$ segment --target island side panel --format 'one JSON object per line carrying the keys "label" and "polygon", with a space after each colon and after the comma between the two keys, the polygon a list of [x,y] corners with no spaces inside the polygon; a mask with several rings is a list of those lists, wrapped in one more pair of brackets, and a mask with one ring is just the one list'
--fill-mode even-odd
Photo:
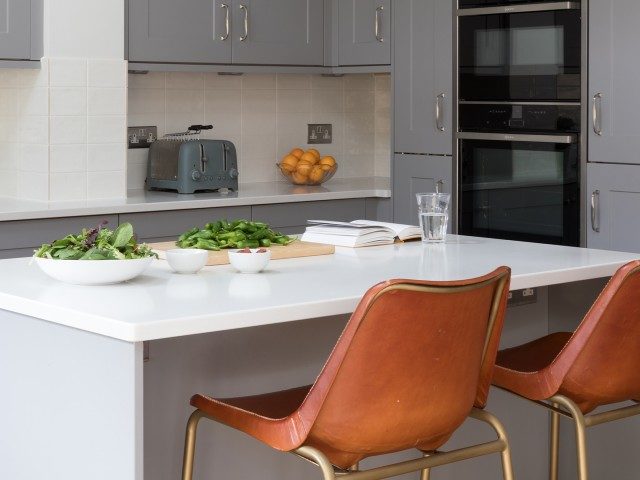
{"label": "island side panel", "polygon": [[101,480],[143,480],[142,367],[142,344],[133,344],[63,326],[0,309],[0,377],[3,386],[0,400],[0,479]]}

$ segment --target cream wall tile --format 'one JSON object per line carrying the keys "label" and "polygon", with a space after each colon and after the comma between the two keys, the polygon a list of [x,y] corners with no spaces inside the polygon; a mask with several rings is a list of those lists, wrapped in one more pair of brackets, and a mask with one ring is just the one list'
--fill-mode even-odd
{"label": "cream wall tile", "polygon": [[89,87],[87,94],[87,111],[88,115],[126,115],[126,88],[99,88]]}
{"label": "cream wall tile", "polygon": [[160,137],[166,133],[165,121],[165,117],[164,113],[136,114],[130,114],[127,116],[128,126],[156,126],[158,129],[158,136]]}
{"label": "cream wall tile", "polygon": [[277,93],[277,109],[278,113],[311,113],[311,97],[308,90],[279,90]]}
{"label": "cream wall tile", "polygon": [[19,170],[23,171],[49,173],[49,165],[48,144],[22,144],[20,150]]}
{"label": "cream wall tile", "polygon": [[19,142],[19,134],[17,117],[13,116],[0,116],[0,142],[5,143]]}
{"label": "cream wall tile", "polygon": [[144,189],[145,185],[146,173],[146,164],[134,163],[129,163],[127,171],[127,190],[139,190]]}
{"label": "cream wall tile", "polygon": [[356,90],[373,91],[375,86],[375,79],[373,74],[353,74],[344,76],[344,86],[345,90]]}
{"label": "cream wall tile", "polygon": [[307,90],[311,88],[311,75],[297,74],[277,74],[277,86],[278,90],[286,89],[301,90]]}
{"label": "cream wall tile", "polygon": [[52,116],[49,118],[50,130],[50,141],[52,145],[65,144],[75,144],[87,142],[87,116]]}
{"label": "cream wall tile", "polygon": [[55,87],[50,89],[50,110],[52,116],[67,115],[87,115],[87,89],[83,87]]}
{"label": "cream wall tile", "polygon": [[126,143],[127,139],[126,134],[126,116],[91,116],[87,117],[87,141],[89,144],[96,143]]}
{"label": "cream wall tile", "polygon": [[275,136],[276,132],[276,118],[275,114],[257,113],[249,116],[243,117],[242,128],[242,133],[243,137],[253,135],[268,135]]}
{"label": "cream wall tile", "polygon": [[[125,171],[127,160],[127,151],[126,144],[90,144],[87,146],[88,152],[87,169],[89,172],[110,171]],[[139,149],[145,152],[149,151],[145,149]]]}
{"label": "cream wall tile", "polygon": [[238,113],[226,114],[222,111],[214,113],[206,113],[204,119],[204,124],[212,124],[214,129],[208,132],[203,132],[203,138],[224,138],[229,135],[240,136],[242,127],[242,116]]}
{"label": "cream wall tile", "polygon": [[312,113],[342,113],[344,108],[343,101],[344,92],[341,90],[334,91],[321,89],[322,90],[312,90]]}
{"label": "cream wall tile", "polygon": [[205,73],[205,89],[210,90],[240,90],[242,87],[242,80],[243,76],[239,75],[220,75],[216,73]]}
{"label": "cream wall tile", "polygon": [[335,91],[342,90],[344,87],[344,77],[340,76],[332,76],[312,75],[311,81],[312,89],[327,89]]}
{"label": "cream wall tile", "polygon": [[0,70],[0,88],[16,88],[20,86],[20,70],[14,69],[6,69],[4,68]]}
{"label": "cream wall tile", "polygon": [[9,115],[17,116],[19,112],[19,93],[20,91],[16,88],[0,88],[0,115]]}
{"label": "cream wall tile", "polygon": [[282,180],[281,174],[277,170],[274,159],[273,157],[255,158],[249,158],[244,156],[240,158],[239,172],[240,170],[240,179],[242,183],[264,182]]}
{"label": "cream wall tile", "polygon": [[130,87],[128,94],[128,108],[129,114],[165,113],[165,89],[131,89]]}
{"label": "cream wall tile", "polygon": [[275,90],[276,88],[276,74],[252,74],[250,75],[242,75],[242,86],[243,90],[256,90],[260,89]]}
{"label": "cream wall tile", "polygon": [[0,143],[0,169],[4,172],[11,170],[17,169],[19,161],[20,147],[20,143],[14,142],[16,143]]}
{"label": "cream wall tile", "polygon": [[375,91],[390,91],[391,87],[391,74],[377,74],[374,76],[375,80]]}
{"label": "cream wall tile", "polygon": [[184,114],[189,113],[203,115],[204,113],[204,89],[194,90],[189,90],[175,89],[166,91],[166,114],[174,114],[172,113]]}
{"label": "cream wall tile", "polygon": [[165,72],[150,72],[146,74],[128,74],[128,87],[131,89],[165,89]]}
{"label": "cream wall tile", "polygon": [[47,201],[49,198],[49,173],[29,172],[20,171],[17,175],[17,194],[19,198],[42,201]]}
{"label": "cream wall tile", "polygon": [[86,144],[71,144],[69,145],[52,145],[49,147],[50,161],[50,170],[54,173],[59,173],[86,172],[87,166],[87,148]]}
{"label": "cream wall tile", "polygon": [[20,142],[24,144],[48,144],[49,140],[49,117],[45,116],[24,116],[20,122]]}
{"label": "cream wall tile", "polygon": [[344,111],[347,113],[365,113],[372,114],[375,110],[375,98],[371,91],[352,90],[350,91],[345,91],[344,104]]}
{"label": "cream wall tile", "polygon": [[148,159],[148,149],[130,149],[127,153],[127,161],[129,164],[134,163],[143,164],[146,166]]}
{"label": "cream wall tile", "polygon": [[33,87],[29,88],[20,89],[19,100],[20,107],[19,108],[21,115],[49,115],[49,89],[46,87]]}
{"label": "cream wall tile", "polygon": [[72,86],[87,86],[87,61],[83,59],[61,58],[52,58],[49,63],[50,75],[50,84],[52,87],[57,86],[67,87]]}
{"label": "cream wall tile", "polygon": [[185,132],[190,125],[196,124],[200,124],[204,123],[204,114],[199,112],[194,114],[172,114],[166,116],[166,126],[167,134],[172,133]]}
{"label": "cream wall tile", "polygon": [[89,59],[87,65],[88,71],[87,78],[87,85],[91,87],[118,87],[123,88],[127,86],[127,62],[123,60],[113,59]]}
{"label": "cream wall tile", "polygon": [[93,199],[120,198],[126,196],[126,171],[115,171],[113,172],[89,172],[87,175],[87,199]]}
{"label": "cream wall tile", "polygon": [[13,197],[17,196],[17,179],[18,175],[17,171],[13,170],[4,170],[0,169],[0,195],[7,197]]}
{"label": "cream wall tile", "polygon": [[271,158],[273,164],[276,160],[276,138],[271,135],[257,134],[253,135],[243,136],[242,141],[243,156],[248,159],[261,158]]}
{"label": "cream wall tile", "polygon": [[208,115],[213,114],[240,114],[242,110],[242,95],[240,91],[226,90],[207,90],[205,93],[205,111]]}
{"label": "cream wall tile", "polygon": [[204,88],[204,73],[180,72],[166,72],[166,89],[187,89],[200,90]]}
{"label": "cream wall tile", "polygon": [[40,68],[36,69],[23,69],[19,71],[19,80],[21,88],[30,88],[39,86],[42,87],[49,87],[49,62],[47,58],[42,58],[40,62]]}
{"label": "cream wall tile", "polygon": [[77,172],[73,173],[52,173],[50,177],[50,201],[63,201],[85,199],[87,198],[87,175],[83,172]]}
{"label": "cream wall tile", "polygon": [[248,116],[258,114],[276,114],[276,90],[242,90],[242,114]]}

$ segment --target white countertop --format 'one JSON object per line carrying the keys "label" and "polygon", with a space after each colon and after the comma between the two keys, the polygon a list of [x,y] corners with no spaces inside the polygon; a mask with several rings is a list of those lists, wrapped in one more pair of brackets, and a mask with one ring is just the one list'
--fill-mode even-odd
{"label": "white countertop", "polygon": [[272,182],[240,184],[238,192],[231,192],[227,195],[216,193],[179,194],[172,192],[166,192],[137,190],[129,191],[127,199],[59,202],[38,202],[5,197],[0,197],[0,222],[4,221],[94,215],[220,207],[253,205],[376,197],[387,198],[391,196],[389,179],[384,177],[366,177],[368,178],[334,179],[321,186],[296,186],[286,182]]}
{"label": "white countertop", "polygon": [[337,248],[336,255],[272,261],[265,272],[258,274],[238,274],[229,266],[207,267],[197,275],[180,275],[172,273],[165,261],[156,261],[144,275],[125,284],[108,286],[86,287],[62,284],[47,277],[27,258],[0,261],[0,308],[41,319],[132,342],[271,324],[352,312],[366,290],[378,282],[393,278],[408,278],[450,280],[480,276],[501,265],[512,267],[511,289],[529,288],[611,276],[621,265],[639,257],[635,254],[466,237],[450,236],[446,244],[423,246],[420,242],[358,249]]}

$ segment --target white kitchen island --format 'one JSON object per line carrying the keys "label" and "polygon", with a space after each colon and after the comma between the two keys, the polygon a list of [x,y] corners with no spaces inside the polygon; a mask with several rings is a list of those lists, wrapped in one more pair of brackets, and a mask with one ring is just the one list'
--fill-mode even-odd
{"label": "white kitchen island", "polygon": [[[0,479],[23,480],[158,480],[179,478],[184,426],[190,410],[189,396],[199,391],[222,397],[263,392],[312,382],[360,297],[373,284],[391,278],[452,280],[482,275],[503,264],[512,267],[511,290],[537,288],[537,302],[509,309],[502,344],[523,342],[558,328],[572,328],[607,277],[623,264],[638,257],[632,254],[465,237],[450,236],[444,245],[423,246],[420,242],[355,250],[341,248],[332,256],[273,261],[265,272],[255,275],[236,274],[230,266],[208,267],[196,276],[174,275],[163,261],[158,261],[142,276],[126,284],[96,287],[69,286],[47,278],[29,259],[0,260],[0,376],[3,392],[0,396]],[[238,433],[206,421],[199,434],[196,477],[225,480],[257,478],[285,480],[318,477],[315,469],[293,457],[277,453]],[[546,413],[500,392],[492,392],[489,409],[505,422],[513,442],[514,467],[518,479],[543,479],[546,472]],[[432,473],[435,480],[456,478],[493,479],[499,463],[497,458],[471,461]],[[452,444],[485,436],[489,433],[471,423],[452,440]],[[573,458],[563,444],[563,472],[571,472]],[[592,478],[606,478],[598,474],[601,462],[596,451],[592,457]],[[631,470],[639,461],[630,454],[617,459]],[[636,478],[624,468],[616,478]]]}

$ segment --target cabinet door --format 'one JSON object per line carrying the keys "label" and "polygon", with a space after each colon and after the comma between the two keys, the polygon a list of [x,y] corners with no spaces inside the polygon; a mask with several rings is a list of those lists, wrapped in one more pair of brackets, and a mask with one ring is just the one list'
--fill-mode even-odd
{"label": "cabinet door", "polygon": [[452,150],[452,6],[451,0],[394,0],[394,148],[396,152],[405,153],[451,154]]}
{"label": "cabinet door", "polygon": [[588,196],[587,215],[587,247],[592,248],[640,253],[640,166],[628,165],[588,164],[587,169]]}
{"label": "cabinet door", "polygon": [[231,63],[231,31],[227,36],[227,18],[229,18],[229,28],[231,28],[231,3],[220,0],[129,0],[129,60],[139,62],[196,63]]}
{"label": "cabinet door", "polygon": [[[393,168],[394,180],[393,184],[394,222],[398,223],[416,225],[418,221],[418,214],[416,194],[432,192],[451,193],[453,176],[452,171],[452,158],[444,156],[410,155],[395,155]],[[449,231],[453,230],[450,220]],[[450,219],[453,217],[450,211]]]}
{"label": "cabinet door", "polygon": [[640,3],[636,0],[600,0],[590,2],[589,9],[590,26],[589,31],[589,87],[591,112],[589,126],[589,162],[632,163],[640,164],[640,130],[637,125],[638,112],[640,108],[637,81],[640,76],[640,64],[637,51],[638,35],[638,27],[637,20],[640,16]]}
{"label": "cabinet door", "polygon": [[242,64],[311,65],[323,65],[324,57],[324,0],[236,0],[233,3],[233,63]]}
{"label": "cabinet door", "polygon": [[31,51],[31,2],[27,0],[0,0],[0,59],[29,59]]}
{"label": "cabinet door", "polygon": [[359,65],[387,65],[391,63],[391,2],[387,0],[338,0],[336,12],[338,16],[338,62],[340,66]]}

